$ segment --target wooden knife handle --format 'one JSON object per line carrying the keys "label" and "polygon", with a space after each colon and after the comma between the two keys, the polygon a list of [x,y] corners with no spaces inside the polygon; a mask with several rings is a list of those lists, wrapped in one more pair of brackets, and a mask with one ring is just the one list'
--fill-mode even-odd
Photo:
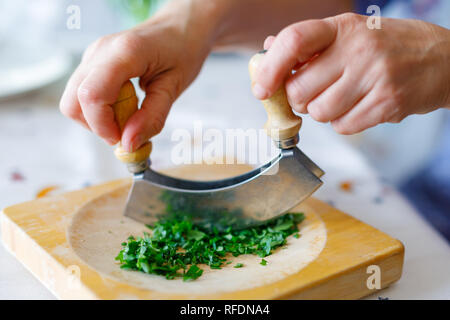
{"label": "wooden knife handle", "polygon": [[[116,102],[112,106],[115,115],[115,119],[122,133],[124,127],[127,121],[138,109],[138,99],[133,84],[129,80],[120,88],[119,96]],[[130,169],[133,168],[137,169],[137,167],[145,169],[145,165],[152,149],[152,145],[150,141],[141,146],[138,150],[131,153],[125,151],[120,144],[114,151],[116,157],[122,162],[128,164]]]}
{"label": "wooden knife handle", "polygon": [[[287,140],[296,138],[302,123],[302,119],[294,114],[291,107],[288,102],[284,85],[284,83],[271,97],[265,100],[261,100],[268,116],[268,120],[264,127],[266,129],[267,133],[276,143]],[[254,79],[254,75],[262,57],[264,56],[264,52],[261,52],[254,55],[249,62],[249,71],[251,80],[253,85]]]}

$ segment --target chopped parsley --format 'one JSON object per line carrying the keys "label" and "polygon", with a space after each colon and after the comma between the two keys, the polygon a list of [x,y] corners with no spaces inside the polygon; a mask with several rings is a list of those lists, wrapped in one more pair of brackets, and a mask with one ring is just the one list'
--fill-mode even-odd
{"label": "chopped parsley", "polygon": [[[158,221],[154,226],[147,226],[151,229],[150,233],[144,232],[143,236],[139,237],[130,236],[126,242],[122,243],[122,249],[115,259],[120,263],[122,269],[137,270],[149,274],[163,275],[167,279],[181,278],[185,281],[190,281],[199,278],[204,271],[198,265],[207,265],[213,269],[220,269],[229,262],[230,255],[235,257],[245,254],[253,254],[263,258],[271,254],[279,247],[286,245],[288,236],[298,234],[298,224],[303,221],[305,217],[302,213],[288,213],[274,220],[262,225],[241,230],[234,230],[230,227],[220,231],[216,229],[209,230],[194,224],[189,217],[179,218]],[[238,263],[233,267],[238,268],[244,267],[243,263]],[[266,265],[267,261],[262,259],[260,265]]]}
{"label": "chopped parsley", "polygon": [[267,265],[267,261],[264,259],[262,259],[260,263],[261,265],[266,266]]}

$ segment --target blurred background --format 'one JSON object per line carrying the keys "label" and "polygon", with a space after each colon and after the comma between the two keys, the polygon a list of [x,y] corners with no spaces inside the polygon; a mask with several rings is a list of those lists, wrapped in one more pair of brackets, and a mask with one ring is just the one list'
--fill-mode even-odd
{"label": "blurred background", "polygon": [[[149,18],[166,0],[18,0],[12,1],[0,0],[0,207],[63,190],[73,189],[108,180],[128,176],[126,169],[114,159],[111,148],[82,128],[59,114],[58,103],[68,77],[77,65],[86,46],[101,36],[128,28]],[[333,133],[329,126],[311,121],[307,116],[301,134],[302,149],[327,171],[329,185],[317,195],[335,204],[340,199],[330,199],[330,194],[336,190],[348,188],[372,190],[371,181],[380,181],[384,185],[390,185],[401,191],[426,219],[449,240],[450,236],[450,126],[448,110],[440,110],[427,115],[409,117],[400,124],[382,125],[353,136],[343,137]],[[206,127],[233,128],[261,127],[265,118],[264,111],[251,95],[247,69],[248,56],[230,53],[210,55],[196,83],[176,102],[163,133],[156,138],[152,162],[157,167],[167,167],[173,129],[182,127],[191,130],[193,121],[202,120]],[[450,28],[450,1],[397,1],[382,8],[382,16],[420,18]],[[370,172],[374,180],[366,180],[356,172]],[[368,191],[376,203],[384,193]],[[78,25],[72,18],[78,15],[80,19]],[[417,5],[428,3],[429,7]]]}

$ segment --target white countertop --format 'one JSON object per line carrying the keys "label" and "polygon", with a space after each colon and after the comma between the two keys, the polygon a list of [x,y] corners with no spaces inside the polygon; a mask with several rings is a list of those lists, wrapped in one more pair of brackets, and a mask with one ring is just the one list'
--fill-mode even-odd
{"label": "white countertop", "polygon": [[[450,247],[420,216],[395,189],[381,181],[360,153],[343,138],[333,132],[328,125],[319,124],[305,117],[299,147],[325,170],[324,185],[316,192],[315,196],[402,241],[406,249],[403,275],[399,282],[369,297],[374,300],[380,297],[392,299],[450,299]],[[44,187],[52,185],[60,186],[59,191],[78,189],[88,185],[128,176],[127,170],[112,156],[112,149],[84,129],[60,115],[57,105],[64,83],[58,83],[43,90],[10,100],[0,102],[0,208],[31,199]],[[167,161],[167,151],[170,147],[170,134],[174,128],[184,127],[191,131],[193,121],[202,120],[206,127],[231,128],[260,128],[265,121],[265,112],[258,102],[250,94],[247,72],[247,58],[215,57],[209,59],[197,81],[176,103],[163,132],[154,142],[153,163],[158,167],[171,166]],[[54,299],[53,295],[4,248],[0,245],[0,299]],[[344,192],[339,186],[342,181],[352,181],[353,192]]]}

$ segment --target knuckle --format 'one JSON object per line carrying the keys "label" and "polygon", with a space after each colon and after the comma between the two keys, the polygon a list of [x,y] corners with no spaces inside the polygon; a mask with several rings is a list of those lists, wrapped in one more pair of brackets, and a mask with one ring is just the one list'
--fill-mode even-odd
{"label": "knuckle", "polygon": [[392,117],[389,121],[385,121],[391,123],[395,123],[397,124],[401,122],[404,118],[403,116],[396,116]]}
{"label": "knuckle", "polygon": [[380,58],[379,64],[381,65],[379,69],[381,73],[380,78],[384,79],[385,85],[390,90],[394,90],[396,84],[397,68],[397,64],[388,57],[384,57],[386,56]]}
{"label": "knuckle", "polygon": [[343,120],[339,119],[337,120],[331,121],[331,125],[334,131],[340,134],[344,134],[343,130],[342,121]]}
{"label": "knuckle", "polygon": [[131,55],[131,54],[137,50],[138,50],[141,45],[142,41],[141,37],[138,34],[134,33],[122,33],[120,34],[119,34],[113,39],[112,44],[115,50],[119,52],[121,54],[127,56]]}
{"label": "knuckle", "polygon": [[267,84],[271,84],[274,78],[273,76],[267,76],[269,75],[273,75],[275,71],[272,66],[266,63],[261,63],[254,75],[254,82],[260,84],[266,89],[271,86]]}
{"label": "knuckle", "polygon": [[139,35],[130,33],[125,33],[117,36],[112,40],[112,49],[115,58],[113,62],[110,67],[115,72],[119,73],[124,72],[128,70],[136,70],[136,61],[138,61],[137,54],[139,52],[141,45],[141,38]]}
{"label": "knuckle", "polygon": [[375,59],[375,57],[383,57],[386,47],[384,43],[383,37],[380,36],[379,33],[373,32],[364,28],[361,28],[354,33],[353,37],[353,41],[351,41],[352,55],[358,56],[367,57],[371,59]]}
{"label": "knuckle", "polygon": [[308,101],[306,101],[308,94],[309,91],[310,93],[310,89],[306,82],[307,81],[304,81],[302,77],[295,77],[288,80],[285,85],[286,91],[287,94],[290,100],[291,101],[295,104],[303,104]]}
{"label": "knuckle", "polygon": [[302,103],[291,103],[291,107],[297,112],[302,113],[307,113],[306,105]]}
{"label": "knuckle", "polygon": [[160,133],[164,127],[165,121],[163,116],[162,115],[154,114],[152,120],[150,124],[150,130],[152,135],[156,135]]}
{"label": "knuckle", "polygon": [[84,61],[88,60],[92,57],[93,53],[96,49],[97,46],[96,43],[98,40],[97,41],[87,47],[83,53],[82,58],[81,60]]}
{"label": "knuckle", "polygon": [[353,128],[347,123],[341,119],[337,119],[339,120],[332,121],[331,124],[334,130],[338,133],[344,135],[349,135],[359,132]]}
{"label": "knuckle", "polygon": [[369,57],[373,56],[379,52],[382,48],[382,46],[379,39],[378,38],[373,36],[369,33],[363,32],[363,33],[357,36],[356,37],[354,42],[353,43],[354,47],[353,48],[353,55],[358,56],[365,56],[365,57],[369,56]]}
{"label": "knuckle", "polygon": [[387,109],[384,113],[383,111],[383,116],[380,122],[380,123],[384,122],[395,123],[400,123],[406,116],[402,110],[402,108],[397,103],[393,102],[393,103],[388,105]]}
{"label": "knuckle", "polygon": [[97,50],[105,45],[105,43],[107,43],[109,39],[109,36],[105,36],[100,38],[99,38],[93,42],[88,46],[84,52],[82,57],[82,61],[84,61],[90,59]]}
{"label": "knuckle", "polygon": [[169,87],[165,86],[161,86],[155,94],[157,94],[161,95],[163,99],[162,100],[166,101],[170,104],[174,102],[177,96],[176,95],[176,91],[179,90],[179,86],[178,81],[174,80],[177,78],[173,79],[173,86]]}
{"label": "knuckle", "polygon": [[298,99],[296,98],[296,94],[292,95],[291,96],[288,92],[288,90],[286,90],[287,94],[287,97],[289,105],[296,111],[300,113],[307,113],[306,104],[302,102]]}
{"label": "knuckle", "polygon": [[92,132],[96,135],[102,138],[107,138],[108,136],[107,131],[105,127],[96,125],[91,125]]}
{"label": "knuckle", "polygon": [[91,115],[89,119],[87,117],[86,119],[92,131],[98,136],[106,139],[111,137],[111,136],[114,131],[115,124],[110,122],[111,121],[106,121],[106,119],[98,113],[93,113],[95,114]]}
{"label": "knuckle", "polygon": [[396,88],[396,86],[391,83],[386,84],[388,85],[383,86],[382,92],[382,96],[380,97],[380,101],[379,105],[384,109],[383,115],[385,115],[385,121],[391,118],[395,115],[401,113],[403,106],[407,104],[407,97],[402,90]]}
{"label": "knuckle", "polygon": [[316,101],[312,101],[307,105],[308,112],[313,119],[319,122],[327,122],[330,120],[325,109],[324,111],[324,105],[321,103]]}
{"label": "knuckle", "polygon": [[59,106],[59,109],[61,113],[65,116],[69,118],[74,119],[78,118],[78,113],[76,109],[70,106],[63,102],[61,102]]}
{"label": "knuckle", "polygon": [[363,18],[364,17],[360,15],[352,12],[346,12],[336,16],[336,20],[337,20],[339,24],[340,24],[346,27],[344,28],[349,28],[353,26],[359,26]]}
{"label": "knuckle", "polygon": [[81,104],[94,104],[100,101],[101,99],[96,90],[93,89],[85,86],[84,85],[80,85],[77,90],[77,95],[78,99]]}
{"label": "knuckle", "polygon": [[66,94],[66,92],[61,99],[59,105],[59,109],[62,114],[66,117],[70,118],[71,119],[78,119],[80,115],[80,110],[75,106],[67,101]]}
{"label": "knuckle", "polygon": [[297,27],[294,25],[290,26],[289,26],[281,31],[279,35],[280,41],[286,49],[286,50],[290,50],[292,52],[299,52],[300,50],[301,44],[304,37],[301,30]]}

